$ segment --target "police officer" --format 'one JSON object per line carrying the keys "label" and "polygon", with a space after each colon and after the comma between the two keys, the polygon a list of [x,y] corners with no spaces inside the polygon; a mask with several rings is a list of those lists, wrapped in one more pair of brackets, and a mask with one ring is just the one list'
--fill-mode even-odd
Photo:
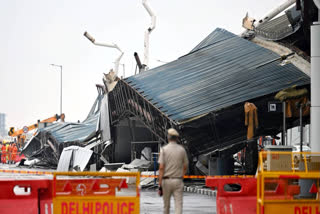
{"label": "police officer", "polygon": [[188,160],[186,152],[183,146],[178,144],[179,133],[175,129],[171,128],[168,131],[168,144],[161,149],[159,159],[159,192],[160,196],[163,192],[164,212],[166,214],[168,214],[170,209],[170,200],[172,194],[175,202],[175,214],[182,214],[183,194],[183,176],[185,175],[188,165]]}

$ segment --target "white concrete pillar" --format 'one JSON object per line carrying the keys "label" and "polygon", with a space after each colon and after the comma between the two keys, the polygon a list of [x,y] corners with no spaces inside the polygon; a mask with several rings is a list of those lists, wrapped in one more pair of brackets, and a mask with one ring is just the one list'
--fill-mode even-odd
{"label": "white concrete pillar", "polygon": [[319,21],[311,26],[311,152],[320,152],[320,23]]}

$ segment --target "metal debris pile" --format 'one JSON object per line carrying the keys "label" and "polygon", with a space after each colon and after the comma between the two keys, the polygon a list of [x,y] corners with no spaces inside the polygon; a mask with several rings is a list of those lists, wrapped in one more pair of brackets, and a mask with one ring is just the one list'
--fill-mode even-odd
{"label": "metal debris pile", "polygon": [[[103,163],[108,161],[104,158],[108,147],[110,144],[110,130],[108,124],[108,99],[102,86],[97,86],[98,92],[98,96],[93,105],[86,119],[82,122],[75,123],[71,122],[58,122],[44,128],[38,130],[36,134],[24,147],[22,152],[29,160],[38,159],[35,165],[44,167],[55,168],[58,166],[58,168],[64,171],[70,167],[70,161],[72,158],[74,167],[78,166],[80,171],[83,171],[87,165],[82,161],[85,159],[88,164],[90,159],[91,162],[103,165]],[[77,160],[81,160],[82,162],[78,165]],[[58,161],[63,157],[63,161]],[[85,153],[85,156],[80,155]],[[80,151],[86,151],[81,153]],[[103,158],[100,158],[101,154]]]}

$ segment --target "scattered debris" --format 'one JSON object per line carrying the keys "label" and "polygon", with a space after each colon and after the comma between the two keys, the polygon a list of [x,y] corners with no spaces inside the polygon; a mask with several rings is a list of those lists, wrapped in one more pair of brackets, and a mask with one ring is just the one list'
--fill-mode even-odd
{"label": "scattered debris", "polygon": [[[77,168],[80,169],[75,171],[83,171],[86,167],[94,151],[76,146],[69,146],[71,147],[64,148],[61,154],[58,165],[57,170],[58,171],[74,171],[72,170]],[[91,170],[91,165],[90,168]]]}
{"label": "scattered debris", "polygon": [[142,160],[146,160],[151,161],[152,153],[152,149],[149,147],[145,147],[141,152],[141,158]]}
{"label": "scattered debris", "polygon": [[[68,171],[72,154],[77,156],[78,152],[74,151],[85,151],[91,156],[94,150],[94,152],[98,169],[102,163],[108,163],[108,159],[105,155],[101,161],[101,154],[105,152],[107,148],[112,142],[110,139],[110,130],[108,113],[108,97],[103,86],[97,85],[98,92],[98,96],[93,105],[86,119],[82,123],[62,122],[56,123],[50,126],[38,130],[36,134],[24,147],[22,152],[29,160],[36,158],[40,160],[39,164],[49,167],[54,167],[60,165],[57,170]],[[83,171],[86,166],[81,164],[80,171]],[[76,162],[72,162],[73,167],[77,166]],[[66,153],[61,158],[63,151]],[[79,148],[84,147],[84,150]]]}
{"label": "scattered debris", "polygon": [[146,170],[150,169],[151,165],[152,166],[150,161],[141,159],[137,159],[133,160],[130,164],[124,164],[121,168],[130,170],[133,169],[140,169],[142,172],[142,170]]}

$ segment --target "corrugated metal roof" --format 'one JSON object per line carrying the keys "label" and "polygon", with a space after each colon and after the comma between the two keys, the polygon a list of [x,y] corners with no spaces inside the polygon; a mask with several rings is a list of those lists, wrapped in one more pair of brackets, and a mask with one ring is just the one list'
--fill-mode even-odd
{"label": "corrugated metal roof", "polygon": [[224,40],[228,39],[234,36],[235,35],[223,29],[218,28],[218,29],[209,34],[205,39],[200,42],[197,46],[190,51],[190,53],[194,52],[208,46],[221,41]]}
{"label": "corrugated metal roof", "polygon": [[218,28],[205,39],[187,55],[183,56],[176,60],[164,65],[130,77],[124,80],[141,94],[148,99],[152,98],[151,102],[157,107],[162,107],[161,111],[165,112],[169,117],[177,122],[182,122],[191,118],[198,117],[213,111],[217,111],[232,105],[279,91],[294,85],[305,85],[310,83],[310,78],[292,64],[280,65],[279,61],[273,62],[257,68],[257,66],[274,59],[279,58],[279,55],[254,43],[239,37],[223,29]]}
{"label": "corrugated metal roof", "polygon": [[100,111],[101,101],[104,95],[100,94],[99,94],[92,108],[87,117],[84,121],[80,123],[68,122],[64,122],[56,123],[52,125],[45,128],[39,130],[39,134],[42,131],[46,131],[51,133],[54,138],[60,143],[71,142],[77,141],[78,142],[83,142],[93,137],[96,133],[97,128],[98,124],[98,120],[100,115]]}
{"label": "corrugated metal roof", "polygon": [[[75,123],[67,122],[65,123],[56,123],[53,125],[40,130],[41,131],[47,131],[51,133],[59,143],[71,142],[75,141],[82,142],[92,137],[92,135],[95,135],[97,124],[91,123]],[[97,122],[98,119],[98,115],[95,118]]]}

